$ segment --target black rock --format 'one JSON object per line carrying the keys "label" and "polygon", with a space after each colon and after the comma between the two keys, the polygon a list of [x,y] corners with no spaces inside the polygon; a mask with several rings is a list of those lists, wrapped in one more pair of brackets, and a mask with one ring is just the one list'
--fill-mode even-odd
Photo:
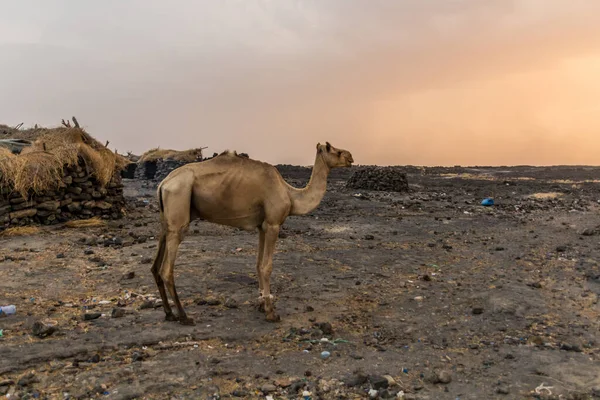
{"label": "black rock", "polygon": [[316,324],[321,331],[322,331],[324,335],[332,335],[333,333],[333,329],[331,324],[327,322],[324,322]]}
{"label": "black rock", "polygon": [[475,315],[478,315],[483,313],[484,312],[484,308],[482,307],[475,307],[472,309],[472,313]]}
{"label": "black rock", "polygon": [[124,275],[123,274],[123,279],[125,280],[129,280],[134,278],[135,277],[135,273],[136,272],[132,271],[128,273]]}
{"label": "black rock", "polygon": [[46,325],[38,321],[39,322],[35,322],[32,328],[32,332],[34,336],[41,338],[47,337],[51,335],[56,331],[56,327]]}
{"label": "black rock", "polygon": [[567,250],[567,246],[563,245],[559,246],[556,247],[556,252],[557,252],[561,253],[566,251]]}
{"label": "black rock", "polygon": [[343,383],[347,386],[350,387],[354,387],[362,385],[366,383],[368,379],[369,378],[365,375],[361,373],[356,373],[356,374],[348,376],[342,379]]}
{"label": "black rock", "polygon": [[146,300],[141,304],[140,309],[147,309],[154,308],[156,303],[154,301],[150,300]]}
{"label": "black rock", "polygon": [[153,261],[153,259],[149,257],[145,257],[141,259],[141,264],[151,264]]}
{"label": "black rock", "polygon": [[112,318],[119,318],[124,317],[126,313],[124,309],[120,308],[113,308],[111,315]]}
{"label": "black rock", "polygon": [[57,259],[61,259],[65,258],[65,254],[63,253],[58,253],[56,256]]}
{"label": "black rock", "polygon": [[508,387],[504,386],[501,386],[496,389],[496,393],[506,395],[510,393]]}
{"label": "black rock", "polygon": [[144,358],[142,354],[138,352],[134,352],[132,355],[132,362],[134,362],[143,361],[143,357]]}
{"label": "black rock", "polygon": [[84,314],[84,320],[87,321],[94,320],[100,318],[102,314],[100,313],[88,313]]}
{"label": "black rock", "polygon": [[232,309],[238,308],[238,304],[236,300],[232,298],[228,298],[224,303],[225,307]]}
{"label": "black rock", "polygon": [[577,345],[572,345],[563,343],[560,348],[563,350],[567,351],[578,352],[582,352],[582,349]]}
{"label": "black rock", "polygon": [[288,390],[289,393],[296,393],[300,390],[304,388],[306,384],[306,382],[302,380],[297,380],[291,384]]}
{"label": "black rock", "polygon": [[370,375],[368,379],[373,389],[377,390],[387,388],[389,384],[387,379],[384,377],[377,375]]}

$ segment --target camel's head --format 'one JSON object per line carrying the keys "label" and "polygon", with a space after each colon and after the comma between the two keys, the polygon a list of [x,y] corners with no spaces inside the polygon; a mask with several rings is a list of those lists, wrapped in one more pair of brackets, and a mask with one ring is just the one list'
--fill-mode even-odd
{"label": "camel's head", "polygon": [[346,150],[340,149],[334,147],[327,141],[325,145],[317,144],[317,151],[322,155],[324,160],[329,168],[350,167],[354,161],[352,156],[350,152]]}

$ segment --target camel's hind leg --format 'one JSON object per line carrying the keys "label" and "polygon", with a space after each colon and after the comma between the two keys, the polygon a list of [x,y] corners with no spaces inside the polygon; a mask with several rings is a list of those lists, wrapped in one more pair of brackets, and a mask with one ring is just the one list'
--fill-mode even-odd
{"label": "camel's hind leg", "polygon": [[156,256],[151,270],[156,282],[161,298],[164,310],[166,315],[165,319],[169,321],[173,321],[177,320],[176,316],[174,315],[170,306],[168,300],[165,287],[164,282],[160,274],[160,269],[164,261],[166,249],[166,235],[163,233],[161,233],[159,240],[158,248]]}

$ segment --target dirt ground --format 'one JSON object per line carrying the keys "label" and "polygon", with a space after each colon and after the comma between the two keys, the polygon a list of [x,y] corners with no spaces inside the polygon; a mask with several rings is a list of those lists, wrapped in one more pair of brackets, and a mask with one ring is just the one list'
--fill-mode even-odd
{"label": "dirt ground", "polygon": [[[177,290],[196,326],[166,322],[150,267],[156,248],[158,213],[152,184],[128,180],[125,191],[131,206],[125,219],[109,222],[107,227],[77,229],[50,227],[35,235],[0,238],[0,305],[15,304],[18,313],[0,319],[0,393],[10,399],[136,399],[297,398],[324,399],[365,398],[444,399],[600,399],[599,325],[600,187],[600,168],[505,168],[448,168],[428,169],[408,168],[411,193],[362,192],[343,188],[346,171],[331,178],[328,193],[318,209],[309,215],[289,218],[283,229],[275,257],[272,284],[281,323],[268,323],[255,307],[258,291],[254,265],[258,235],[203,222],[193,223],[180,249],[175,269]],[[304,185],[308,170],[288,168],[289,183]],[[493,194],[497,205],[483,208],[480,200]]]}

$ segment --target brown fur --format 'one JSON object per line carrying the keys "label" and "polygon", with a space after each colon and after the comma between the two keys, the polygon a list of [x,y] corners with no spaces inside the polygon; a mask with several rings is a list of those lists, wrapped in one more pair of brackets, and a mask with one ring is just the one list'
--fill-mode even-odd
{"label": "brown fur", "polygon": [[[273,299],[270,292],[270,277],[273,266],[273,255],[280,228],[289,215],[301,215],[309,213],[317,207],[326,191],[327,177],[331,168],[348,167],[353,163],[352,155],[346,150],[336,149],[327,142],[325,146],[317,143],[317,153],[310,181],[304,189],[296,189],[286,183],[275,167],[269,164],[240,156],[236,153],[227,151],[208,161],[185,165],[171,172],[160,184],[157,191],[160,207],[161,229],[158,248],[152,269],[161,297],[167,320],[178,320],[183,324],[194,324],[186,314],[178,297],[174,282],[174,264],[178,248],[191,221],[197,219],[248,230],[259,230],[259,246],[256,266],[260,292],[259,302],[264,308],[267,320],[276,322],[280,318],[275,312]],[[174,315],[168,302],[167,289],[178,310],[178,318]]]}

